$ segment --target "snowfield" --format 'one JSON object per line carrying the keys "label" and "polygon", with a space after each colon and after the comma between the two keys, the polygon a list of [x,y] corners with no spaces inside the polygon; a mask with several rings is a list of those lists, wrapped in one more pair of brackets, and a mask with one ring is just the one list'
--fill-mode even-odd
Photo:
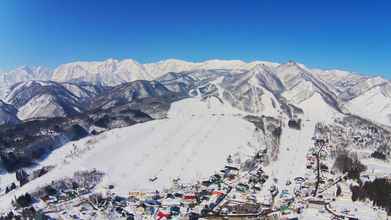
{"label": "snowfield", "polygon": [[110,184],[114,185],[117,193],[126,195],[131,191],[150,191],[170,186],[174,178],[180,178],[182,183],[192,183],[202,178],[206,178],[223,168],[229,154],[239,155],[243,159],[255,153],[258,145],[254,125],[238,116],[233,108],[220,103],[217,99],[202,101],[198,98],[188,98],[173,104],[167,119],[157,120],[139,124],[129,127],[111,130],[96,136],[87,137],[78,141],[69,143],[51,153],[39,166],[56,165],[55,169],[42,177],[32,181],[15,191],[1,197],[0,204],[9,204],[15,195],[34,190],[39,186],[50,184],[54,180],[71,175],[78,170],[89,169],[96,169],[105,172],[106,176],[99,187],[106,187]]}
{"label": "snowfield", "polygon": [[347,105],[348,109],[353,113],[362,117],[367,118],[379,123],[390,126],[391,124],[391,96],[390,91],[382,88],[376,87],[350,101]]}

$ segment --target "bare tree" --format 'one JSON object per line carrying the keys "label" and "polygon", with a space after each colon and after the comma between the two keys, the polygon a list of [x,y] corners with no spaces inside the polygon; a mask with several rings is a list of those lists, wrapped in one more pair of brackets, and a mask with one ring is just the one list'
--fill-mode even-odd
{"label": "bare tree", "polygon": [[321,157],[327,153],[326,150],[326,142],[322,139],[316,139],[314,145],[313,152],[313,156],[315,156],[316,160],[316,183],[314,192],[313,193],[314,198],[317,194],[319,187],[321,179],[320,171],[321,171],[320,165],[320,161]]}

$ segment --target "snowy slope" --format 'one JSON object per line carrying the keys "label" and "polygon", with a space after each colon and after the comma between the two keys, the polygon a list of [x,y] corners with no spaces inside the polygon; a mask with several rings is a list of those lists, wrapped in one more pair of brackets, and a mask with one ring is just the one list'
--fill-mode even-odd
{"label": "snowy slope", "polygon": [[250,69],[257,65],[261,64],[272,67],[276,66],[279,64],[263,61],[256,61],[248,63],[238,60],[206,60],[208,61],[194,63],[175,59],[168,59],[153,63],[141,64],[131,59],[121,60],[109,59],[101,62],[75,62],[61,65],[54,70],[52,80],[61,82],[72,81],[84,81],[96,83],[102,83],[108,85],[117,85],[121,83],[134,81],[137,80],[149,80],[156,79],[170,72],[179,72],[199,70],[220,69],[227,69],[231,70],[238,69]]}
{"label": "snowy slope", "polygon": [[359,83],[361,81],[368,77],[366,77],[353,73],[347,71],[339,70],[328,70],[312,69],[311,71],[318,77],[328,84],[329,84],[335,93],[339,94],[345,92]]}
{"label": "snowy slope", "polygon": [[177,98],[177,94],[169,90],[162,84],[156,81],[137,80],[129,83],[124,83],[114,87],[110,90],[98,96],[94,99],[90,100],[91,104],[89,107],[91,109],[107,109],[115,106],[127,104],[144,99],[150,98],[154,98],[159,101],[169,102]]}
{"label": "snowy slope", "polygon": [[241,85],[237,87],[225,87],[223,91],[223,97],[226,102],[230,103],[237,108],[247,112],[266,115],[271,116],[277,116],[281,110],[280,105],[274,94],[259,85],[250,83],[246,83]]}
{"label": "snowy slope", "polygon": [[31,67],[23,66],[13,70],[5,72],[0,72],[0,99],[4,99],[6,95],[9,91],[9,88],[16,83],[17,83],[30,80],[48,80],[50,79],[52,75],[52,71],[46,68],[42,67]]}
{"label": "snowy slope", "polygon": [[170,72],[156,79],[171,91],[177,93],[186,94],[196,85],[198,80],[193,78],[189,74],[179,73]]}
{"label": "snowy slope", "polygon": [[287,181],[288,180],[292,181],[294,178],[299,176],[304,177],[306,169],[306,155],[309,151],[309,148],[314,145],[312,138],[314,134],[315,124],[318,122],[332,122],[334,118],[341,116],[341,114],[324,102],[320,94],[316,93],[298,106],[303,109],[304,113],[301,130],[291,129],[286,124],[283,128],[278,159],[267,168],[270,173],[272,178],[277,178],[278,182],[277,184],[280,189],[284,188]]}
{"label": "snowy slope", "polygon": [[[380,77],[371,77],[361,76],[347,71],[311,69],[301,64],[291,61],[284,64],[280,64],[264,61],[245,62],[240,60],[208,60],[201,62],[190,62],[174,59],[168,59],[153,63],[142,64],[130,59],[121,60],[109,59],[101,62],[76,62],[60,65],[53,74],[49,70],[42,68],[32,68],[24,67],[0,75],[0,99],[13,83],[34,78],[46,80],[50,78],[54,81],[66,82],[71,81],[85,81],[95,84],[116,85],[130,81],[159,79],[169,73],[176,73],[187,74],[200,80],[214,81],[218,75],[246,75],[229,82],[237,85],[246,78],[250,83],[241,87],[242,93],[239,97],[246,95],[256,97],[265,96],[260,102],[256,98],[240,101],[236,97],[232,97],[232,103],[237,107],[253,112],[265,112],[266,106],[276,102],[273,97],[279,99],[280,94],[291,104],[297,104],[309,98],[316,92],[320,94],[328,104],[342,112],[356,113],[342,107],[356,106],[356,104],[345,104],[353,99],[357,99],[354,103],[370,102],[366,93],[374,88],[390,82]],[[171,91],[185,93],[189,88],[189,82],[181,83],[175,82],[167,85]],[[68,84],[67,89],[72,89],[77,97],[84,97],[94,94]],[[387,124],[387,116],[381,116],[377,121],[381,120],[383,124]],[[380,100],[382,96],[375,96]],[[384,107],[387,103],[381,102]],[[364,115],[358,111],[358,115]],[[264,89],[269,90],[264,93]]]}
{"label": "snowy slope", "polygon": [[386,84],[388,85],[380,87],[378,86],[373,88],[361,95],[350,100],[346,105],[350,112],[357,115],[377,122],[386,125],[391,126],[391,84]]}
{"label": "snowy slope", "polygon": [[167,73],[174,72],[179,73],[177,72],[189,71],[193,69],[194,69],[197,64],[192,62],[190,62],[174,59],[166,59],[168,60],[164,60],[154,63],[150,63],[144,64],[145,69],[149,72],[149,74],[155,78],[155,79],[160,77],[166,74]]}
{"label": "snowy slope", "polygon": [[[285,184],[288,180],[292,181],[296,177],[306,175],[306,156],[312,146],[315,126],[318,122],[335,123],[334,119],[344,117],[340,110],[341,106],[350,113],[375,121],[381,124],[391,125],[391,84],[386,80],[376,77],[361,77],[347,72],[335,70],[331,71],[311,70],[300,64],[292,62],[279,65],[273,63],[212,60],[199,63],[194,63],[171,59],[153,64],[139,64],[131,60],[120,61],[112,60],[101,62],[81,62],[65,65],[59,68],[55,76],[58,81],[88,81],[110,85],[121,84],[106,90],[105,87],[96,87],[90,84],[61,83],[40,81],[20,83],[13,86],[8,101],[18,108],[18,116],[22,119],[34,117],[67,116],[69,108],[73,108],[75,112],[81,111],[80,100],[92,98],[89,106],[93,109],[107,109],[139,101],[148,108],[154,101],[166,101],[167,108],[172,101],[191,96],[171,104],[170,109],[163,119],[151,121],[124,128],[115,129],[66,144],[52,152],[38,166],[55,165],[54,170],[9,194],[0,196],[0,204],[9,204],[15,195],[49,184],[54,180],[71,175],[78,170],[97,169],[107,174],[97,191],[112,184],[117,193],[125,195],[130,191],[152,191],[170,186],[173,179],[180,178],[182,183],[199,181],[222,169],[229,154],[239,155],[242,161],[267,144],[266,134],[256,130],[253,124],[241,118],[247,114],[272,116],[278,125],[283,121],[277,156],[264,170],[270,177],[262,190],[269,194],[269,186],[276,184],[280,190],[286,189],[292,193],[294,186]],[[389,169],[389,163],[380,164],[368,159],[364,161],[369,169],[384,170]],[[287,124],[289,119],[299,117],[303,122],[300,130],[289,128]],[[14,180],[14,174],[2,173],[0,178],[8,183]],[[297,106],[297,112],[292,116],[283,108]],[[306,211],[307,219],[311,219],[314,214]],[[151,103],[142,103],[141,99],[152,99]],[[0,101],[0,125],[2,118],[2,106]],[[156,77],[157,81],[136,79],[151,79]],[[6,121],[11,116],[6,115]]]}
{"label": "snowy slope", "polygon": [[248,70],[253,68],[258,65],[264,65],[270,67],[274,67],[279,64],[266,61],[260,61],[246,62],[239,60],[221,60],[215,59],[211,60],[207,60],[203,62],[189,62],[181,60],[173,59],[168,59],[153,63],[144,64],[144,66],[151,76],[157,78],[167,73],[172,72],[194,71],[197,70],[214,70],[218,69],[235,70],[241,69]]}
{"label": "snowy slope", "polygon": [[338,98],[329,87],[326,83],[321,80],[308,70],[304,65],[300,64],[291,61],[287,63],[279,65],[276,69],[276,74],[284,84],[285,89],[282,94],[282,95],[294,104],[298,104],[302,102],[311,97],[315,92],[320,94],[328,104],[338,109],[339,107]]}
{"label": "snowy slope", "polygon": [[[31,99],[26,103],[18,109],[18,117],[23,120],[33,118],[38,118],[59,117],[63,117],[67,116],[73,113],[80,112],[80,109],[76,107],[64,106],[58,103],[57,99],[55,96],[48,94],[41,94],[43,95],[38,95]],[[65,110],[67,109],[74,109],[71,111]]]}
{"label": "snowy slope", "polygon": [[133,60],[129,59],[124,60],[120,61],[112,59],[110,59],[100,62],[77,62],[60,65],[56,70],[55,68],[53,75],[52,80],[61,82],[72,81],[85,81],[93,83],[102,83],[108,85],[117,85],[124,82],[128,82],[138,80],[151,80],[152,78],[146,70],[143,65]]}
{"label": "snowy slope", "polygon": [[[190,98],[174,103],[168,114],[168,119],[152,121],[125,128],[117,129],[67,144],[51,153],[47,159],[39,165],[57,165],[55,169],[48,174],[31,182],[24,186],[17,193],[33,190],[38,186],[50,183],[54,179],[69,175],[80,169],[91,169],[95,168],[107,173],[101,187],[113,184],[118,192],[125,195],[131,190],[149,190],[160,189],[170,185],[173,178],[180,177],[184,183],[205,178],[222,168],[229,154],[239,153],[243,159],[257,151],[254,146],[258,146],[254,133],[255,129],[254,125],[239,117],[234,116],[235,110],[218,102],[205,102],[197,98]],[[2,202],[13,198],[11,194],[1,198]],[[213,115],[218,112],[226,112],[224,115]],[[148,179],[157,177],[156,181],[152,182]],[[75,145],[78,153],[72,155],[71,151],[75,152]]]}
{"label": "snowy slope", "polygon": [[282,82],[276,77],[274,71],[268,66],[262,64],[258,64],[249,70],[239,73],[233,73],[225,76],[218,83],[222,99],[239,109],[248,112],[272,116],[277,116],[281,110],[281,104],[278,97],[283,88]]}
{"label": "snowy slope", "polygon": [[87,99],[98,96],[106,92],[111,88],[109,87],[102,86],[98,84],[93,84],[84,82],[80,83],[70,83],[66,82],[68,83],[62,83],[62,87],[63,86],[70,92],[78,98],[81,99]]}
{"label": "snowy slope", "polygon": [[78,98],[59,83],[48,81],[28,81],[24,82],[18,83],[11,87],[11,89],[6,99],[7,102],[15,106],[18,110],[18,117],[23,120],[31,118],[44,117],[62,117],[76,114],[82,111],[82,107],[78,104]]}

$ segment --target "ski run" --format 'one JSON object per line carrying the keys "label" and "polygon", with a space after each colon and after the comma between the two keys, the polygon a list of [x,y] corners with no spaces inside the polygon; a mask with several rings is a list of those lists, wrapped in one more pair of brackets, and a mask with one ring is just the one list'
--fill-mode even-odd
{"label": "ski run", "polygon": [[[244,219],[246,214],[234,214],[247,209],[247,218],[260,219],[338,219],[344,217],[354,219],[386,219],[380,210],[376,211],[363,203],[347,201],[345,196],[342,200],[328,202],[307,196],[304,179],[314,180],[314,173],[307,168],[309,148],[313,147],[315,126],[319,122],[330,122],[341,115],[325,103],[316,92],[311,98],[299,104],[305,113],[300,130],[292,128],[285,123],[289,120],[281,115],[282,125],[278,159],[265,165],[261,158],[265,157],[265,150],[269,146],[263,146],[262,135],[254,124],[244,119],[245,113],[213,97],[206,99],[199,97],[187,98],[172,104],[166,118],[138,124],[129,127],[114,129],[76,141],[68,143],[54,151],[33,170],[53,166],[51,171],[6,194],[0,194],[0,210],[6,212],[17,197],[58,182],[65,177],[71,177],[78,172],[98,171],[104,173],[103,178],[85,194],[65,202],[60,202],[58,198],[51,196],[46,202],[40,201],[35,206],[48,210],[47,215],[59,219],[160,219],[169,218],[173,219],[197,219],[219,209],[220,214],[233,219]],[[91,193],[102,195],[114,207],[122,207],[120,211],[107,211],[110,205],[103,205],[91,199]],[[14,173],[1,175],[2,183],[16,182]],[[256,162],[249,170],[240,168],[246,161]],[[254,177],[258,178],[250,190],[247,183]],[[136,201],[144,203],[143,209],[135,205]],[[218,215],[209,215],[209,219],[219,219]],[[198,197],[201,192],[206,192],[200,202]],[[315,104],[317,109],[322,108],[322,113],[313,110]],[[236,211],[230,214],[226,211],[231,208]],[[220,169],[225,170],[222,176]],[[302,186],[298,192],[297,186]],[[128,198],[132,198],[123,200],[117,198]],[[255,213],[252,207],[257,207]],[[80,206],[84,211],[80,212]]]}

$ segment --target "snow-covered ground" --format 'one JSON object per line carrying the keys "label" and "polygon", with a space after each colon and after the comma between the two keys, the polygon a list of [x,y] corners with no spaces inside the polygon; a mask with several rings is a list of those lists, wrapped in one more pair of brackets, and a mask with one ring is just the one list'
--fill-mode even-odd
{"label": "snow-covered ground", "polygon": [[[306,156],[309,151],[309,149],[313,144],[313,138],[315,126],[317,122],[330,122],[340,114],[326,104],[324,102],[318,93],[314,93],[314,95],[299,105],[303,110],[304,114],[302,122],[302,126],[300,130],[289,128],[286,124],[282,130],[282,134],[280,142],[280,149],[277,161],[276,161],[267,167],[268,173],[270,173],[272,178],[278,179],[277,186],[281,189],[285,188],[286,183],[288,180],[293,181],[294,178],[299,176],[304,177],[306,170]],[[290,190],[293,190],[293,185],[291,185]]]}
{"label": "snow-covered ground", "polygon": [[389,94],[382,88],[380,87],[376,87],[363,94],[351,100],[347,105],[348,108],[352,113],[360,116],[377,122],[383,124],[390,126],[391,124],[391,99]]}
{"label": "snow-covered ground", "polygon": [[19,195],[24,192],[32,191],[39,186],[50,184],[52,180],[72,175],[75,171],[85,169],[95,169],[103,171],[106,175],[100,187],[105,187],[110,184],[114,185],[117,193],[126,195],[131,191],[149,191],[170,186],[172,179],[180,177],[183,183],[196,181],[209,176],[223,167],[229,154],[239,153],[243,159],[255,153],[257,144],[254,125],[238,116],[232,107],[224,105],[217,100],[202,101],[198,98],[191,98],[174,103],[166,119],[152,121],[124,128],[116,129],[94,136],[88,137],[78,141],[69,143],[51,153],[47,159],[42,162],[40,166],[53,165],[57,167],[44,176],[30,182],[19,189],[0,198],[0,204],[8,204],[14,198],[14,194]]}
{"label": "snow-covered ground", "polygon": [[365,175],[369,175],[367,176],[372,180],[376,178],[382,178],[386,177],[391,176],[391,166],[390,162],[377,159],[373,158],[369,158],[365,159],[362,159],[361,161],[367,168],[368,169],[361,174]]}
{"label": "snow-covered ground", "polygon": [[[166,119],[156,120],[128,127],[111,130],[96,136],[91,136],[65,145],[52,152],[39,166],[55,165],[54,169],[47,174],[28,183],[21,188],[15,190],[5,195],[0,195],[0,211],[6,211],[13,199],[23,193],[34,191],[38,187],[48,185],[54,180],[73,175],[76,171],[96,169],[102,171],[106,174],[97,190],[103,189],[110,185],[114,185],[114,191],[121,195],[126,195],[132,191],[149,191],[160,190],[171,186],[173,179],[180,178],[181,183],[194,183],[208,177],[223,168],[228,155],[238,155],[242,161],[251,156],[260,149],[264,147],[253,124],[243,119],[245,113],[214,97],[203,100],[202,97],[193,97],[176,102],[172,104]],[[313,143],[314,128],[317,122],[331,122],[342,115],[324,102],[321,96],[316,91],[313,95],[297,105],[305,112],[301,117],[302,125],[300,130],[289,128],[286,123],[288,118],[281,116],[284,122],[278,155],[278,159],[264,169],[270,177],[261,194],[269,194],[269,186],[275,183],[274,178],[280,190],[287,189],[292,193],[294,184],[286,186],[286,182],[300,176],[304,177],[306,172],[306,156]],[[376,213],[368,205],[352,203],[351,201],[338,201],[331,205],[340,213],[345,209],[354,210],[355,215],[368,219],[377,219]],[[308,208],[301,214],[300,219],[330,219],[331,214],[324,210]],[[368,159],[363,161],[368,167],[368,171],[375,170],[383,170],[385,174],[389,168],[388,164]],[[3,174],[1,183],[15,181],[14,174]],[[360,209],[355,209],[354,205],[360,205]]]}
{"label": "snow-covered ground", "polygon": [[318,209],[310,208],[305,208],[303,212],[299,217],[303,220],[328,220],[332,219],[333,216],[329,213],[324,210],[321,211],[321,213]]}
{"label": "snow-covered ground", "polygon": [[332,209],[338,213],[342,213],[348,216],[357,217],[361,220],[383,220],[387,219],[387,215],[384,211],[380,211],[373,208],[372,208],[370,204],[366,204],[362,202],[353,202],[349,200],[337,200],[336,202],[332,202],[330,205],[331,209]]}

